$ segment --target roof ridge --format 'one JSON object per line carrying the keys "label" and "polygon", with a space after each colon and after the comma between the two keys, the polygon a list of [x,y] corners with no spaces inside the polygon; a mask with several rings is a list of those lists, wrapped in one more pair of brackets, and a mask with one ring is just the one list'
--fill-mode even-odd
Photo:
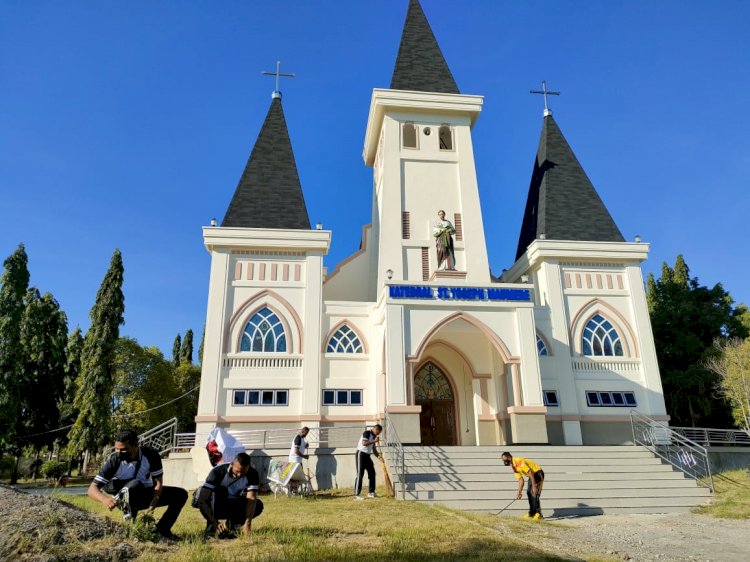
{"label": "roof ridge", "polygon": [[274,96],[253,148],[222,223],[222,227],[235,227],[281,229],[310,229],[310,224],[282,105],[280,96]]}
{"label": "roof ridge", "polygon": [[550,113],[544,117],[537,153],[535,158],[516,256],[517,260],[535,239],[623,242],[623,236],[553,117]]}
{"label": "roof ridge", "polygon": [[460,92],[422,8],[418,0],[410,0],[391,82],[390,89],[459,94]]}

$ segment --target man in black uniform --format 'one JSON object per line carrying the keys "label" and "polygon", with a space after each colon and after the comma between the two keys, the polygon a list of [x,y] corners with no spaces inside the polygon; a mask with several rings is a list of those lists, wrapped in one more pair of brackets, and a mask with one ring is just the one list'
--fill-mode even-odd
{"label": "man in black uniform", "polygon": [[[206,534],[215,534],[221,538],[228,537],[230,533],[239,530],[244,534],[250,534],[252,519],[259,516],[263,510],[263,503],[257,496],[259,485],[259,476],[257,471],[250,466],[250,456],[245,453],[239,453],[232,462],[219,465],[212,469],[199,492],[198,499],[198,506],[202,514],[207,521]],[[227,519],[226,524],[220,522],[219,519]]]}
{"label": "man in black uniform", "polygon": [[382,427],[380,424],[375,424],[371,429],[367,429],[362,435],[357,445],[356,457],[357,477],[355,482],[354,499],[359,500],[364,499],[360,495],[363,482],[364,472],[367,471],[369,491],[368,498],[376,498],[376,488],[375,469],[371,457],[372,453],[377,457],[380,455],[375,446],[378,442]]}
{"label": "man in black uniform", "polygon": [[111,510],[118,506],[122,509],[125,519],[135,518],[140,509],[168,506],[166,511],[156,526],[157,533],[167,538],[175,540],[179,538],[171,533],[171,529],[187,499],[188,495],[185,489],[163,485],[163,470],[160,455],[156,450],[146,446],[139,447],[137,434],[131,430],[123,430],[115,436],[114,452],[104,463],[99,473],[88,488],[88,496],[104,505]]}

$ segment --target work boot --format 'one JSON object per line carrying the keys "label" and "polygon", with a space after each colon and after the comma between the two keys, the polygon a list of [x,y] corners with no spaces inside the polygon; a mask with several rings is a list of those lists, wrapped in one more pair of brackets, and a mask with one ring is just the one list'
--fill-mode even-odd
{"label": "work boot", "polygon": [[524,514],[523,517],[525,519],[532,519],[533,516],[527,513],[528,514]]}
{"label": "work boot", "polygon": [[534,520],[540,520],[544,519],[541,513],[536,513],[533,517]]}

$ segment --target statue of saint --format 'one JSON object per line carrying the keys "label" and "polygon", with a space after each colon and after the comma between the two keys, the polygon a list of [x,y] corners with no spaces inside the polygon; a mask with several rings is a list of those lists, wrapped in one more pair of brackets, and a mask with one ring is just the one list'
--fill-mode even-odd
{"label": "statue of saint", "polygon": [[445,219],[445,212],[441,209],[438,213],[439,220],[435,222],[433,229],[433,235],[436,239],[436,243],[438,270],[455,270],[455,258],[453,238],[452,237],[455,233],[455,229],[451,222]]}

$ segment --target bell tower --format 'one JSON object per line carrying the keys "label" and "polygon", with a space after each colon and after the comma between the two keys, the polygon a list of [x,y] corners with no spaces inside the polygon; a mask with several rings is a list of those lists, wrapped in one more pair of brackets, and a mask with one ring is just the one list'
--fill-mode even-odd
{"label": "bell tower", "polygon": [[[448,277],[452,283],[464,281],[473,284],[490,283],[490,276],[474,160],[471,130],[482,107],[483,97],[461,94],[442,54],[418,0],[410,0],[390,89],[375,89],[372,96],[363,154],[366,164],[373,167],[373,248],[377,255],[377,291],[385,284],[387,270],[392,271],[392,279],[418,283]],[[435,236],[446,223],[439,220],[438,211],[443,211],[452,228],[450,259],[439,263]]]}

